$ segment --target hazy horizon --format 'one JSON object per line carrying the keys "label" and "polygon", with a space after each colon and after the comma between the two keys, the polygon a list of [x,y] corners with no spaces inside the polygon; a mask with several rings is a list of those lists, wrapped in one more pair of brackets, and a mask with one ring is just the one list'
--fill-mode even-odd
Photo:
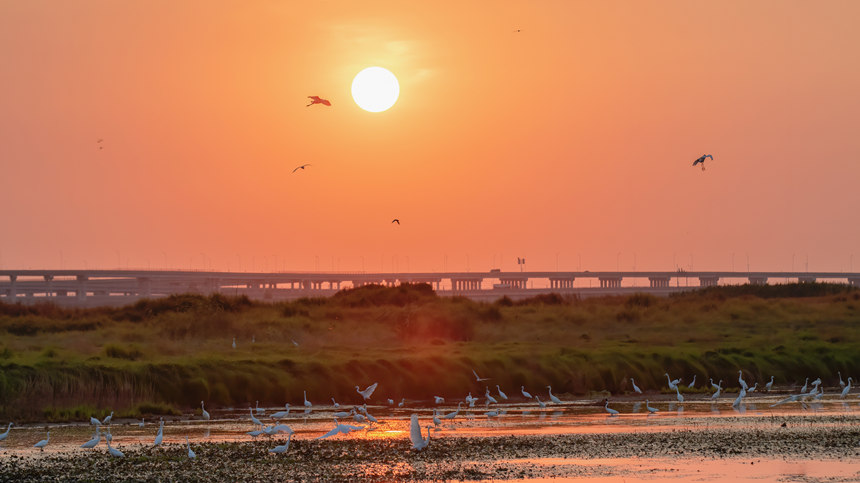
{"label": "hazy horizon", "polygon": [[[155,268],[267,271],[518,271],[517,257],[526,257],[525,270],[753,270],[860,271],[857,113],[860,109],[859,3],[845,0],[818,4],[796,1],[694,3],[680,0],[659,3],[574,1],[410,4],[334,1],[304,5],[282,2],[187,1],[118,2],[98,0],[65,3],[35,0],[0,2],[0,201],[0,269]],[[350,97],[353,75],[374,64],[391,70],[400,82],[400,97],[391,109],[378,113],[363,112]],[[306,106],[310,94],[330,99],[332,106]],[[702,154],[712,154],[705,171],[690,165]]]}

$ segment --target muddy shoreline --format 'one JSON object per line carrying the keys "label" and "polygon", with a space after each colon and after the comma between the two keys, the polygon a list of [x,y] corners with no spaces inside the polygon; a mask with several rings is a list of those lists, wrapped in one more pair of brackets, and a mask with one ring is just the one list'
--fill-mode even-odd
{"label": "muddy shoreline", "polygon": [[[81,450],[30,455],[0,454],[0,481],[382,481],[519,479],[618,476],[632,470],[620,463],[634,458],[658,458],[689,462],[708,460],[750,460],[751,465],[756,459],[855,463],[860,461],[860,419],[853,416],[783,417],[747,424],[740,418],[734,423],[654,432],[639,432],[632,428],[628,432],[500,436],[434,437],[428,448],[420,452],[412,451],[406,437],[328,440],[294,439],[286,454],[269,454],[268,450],[287,438],[241,442],[193,443],[197,458],[189,461],[185,444],[173,444],[154,449],[138,445],[124,448],[125,458],[112,458],[102,445],[100,450],[88,452]],[[616,466],[569,463],[560,460],[598,460],[619,460]]]}

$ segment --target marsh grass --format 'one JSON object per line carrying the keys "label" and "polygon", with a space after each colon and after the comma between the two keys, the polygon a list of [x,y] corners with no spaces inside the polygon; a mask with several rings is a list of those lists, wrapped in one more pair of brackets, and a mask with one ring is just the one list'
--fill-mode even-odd
{"label": "marsh grass", "polygon": [[142,301],[124,308],[67,309],[51,306],[0,305],[0,419],[76,420],[85,411],[101,414],[113,409],[132,416],[197,407],[205,399],[208,407],[241,406],[257,400],[268,405],[300,402],[303,389],[311,401],[360,402],[353,386],[379,382],[378,399],[431,399],[433,395],[481,395],[487,385],[476,384],[470,370],[493,377],[489,383],[514,391],[522,385],[536,393],[550,383],[556,394],[625,393],[632,376],[643,389],[659,390],[665,386],[664,372],[684,379],[684,386],[697,373],[697,387],[704,388],[709,377],[734,383],[741,368],[749,381],[767,381],[773,374],[780,385],[801,383],[806,376],[819,377],[832,386],[837,369],[847,377],[860,367],[860,313],[860,292],[841,285],[796,284],[788,287],[721,287],[663,298],[643,294],[582,300],[551,295],[516,302],[504,299],[490,305],[461,298],[439,298],[425,285],[409,285],[390,288],[375,286],[343,291],[328,299],[301,299],[291,303],[263,304],[240,297],[185,295]]}

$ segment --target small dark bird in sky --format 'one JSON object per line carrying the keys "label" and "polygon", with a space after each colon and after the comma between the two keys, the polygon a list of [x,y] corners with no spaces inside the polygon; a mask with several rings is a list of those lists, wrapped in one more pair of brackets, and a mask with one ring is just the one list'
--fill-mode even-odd
{"label": "small dark bird in sky", "polygon": [[[103,141],[102,137],[97,140],[97,144],[101,144]],[[103,146],[100,145],[99,148],[101,151],[103,148]]]}
{"label": "small dark bird in sky", "polygon": [[399,225],[400,225],[400,220],[396,218],[394,219],[393,219],[391,223],[395,223]]}
{"label": "small dark bird in sky", "polygon": [[295,168],[292,172],[293,173],[300,169],[304,170],[305,168],[306,167],[312,165],[310,164],[305,164],[300,166],[299,166]]}
{"label": "small dark bird in sky", "polygon": [[311,101],[306,107],[308,107],[315,104],[322,104],[326,106],[331,106],[331,104],[329,100],[321,98],[322,97],[316,96],[308,96],[308,98],[312,100]]}
{"label": "small dark bird in sky", "polygon": [[707,154],[700,157],[693,162],[692,166],[696,166],[697,164],[701,163],[701,168],[704,172],[705,168],[705,159],[707,158],[711,158],[709,159],[713,160],[713,156],[709,154]]}

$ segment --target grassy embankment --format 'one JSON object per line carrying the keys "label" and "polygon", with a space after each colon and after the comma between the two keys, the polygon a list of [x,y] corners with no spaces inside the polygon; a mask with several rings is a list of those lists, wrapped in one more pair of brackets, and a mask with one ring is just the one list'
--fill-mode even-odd
{"label": "grassy embankment", "polygon": [[[312,402],[360,402],[353,386],[380,382],[372,400],[432,399],[433,394],[454,397],[483,394],[485,385],[474,382],[472,369],[514,395],[522,385],[537,394],[549,383],[557,394],[578,394],[606,390],[616,393],[628,392],[630,376],[644,389],[665,389],[665,372],[688,381],[696,373],[699,388],[710,376],[736,386],[738,368],[745,371],[747,381],[764,381],[774,374],[778,385],[802,383],[805,377],[822,377],[826,385],[835,385],[837,369],[846,378],[860,369],[860,291],[839,285],[798,284],[777,286],[720,287],[662,299],[645,295],[578,300],[549,296],[518,303],[503,299],[491,305],[460,298],[438,298],[427,286],[369,287],[341,292],[333,297],[276,304],[253,303],[244,298],[185,296],[143,301],[123,308],[68,310],[49,305],[0,305],[0,421],[83,419],[116,410],[118,418],[192,409],[205,399],[208,408],[246,405],[258,400],[265,405],[300,404],[304,389]],[[234,336],[239,348],[230,347]]]}

